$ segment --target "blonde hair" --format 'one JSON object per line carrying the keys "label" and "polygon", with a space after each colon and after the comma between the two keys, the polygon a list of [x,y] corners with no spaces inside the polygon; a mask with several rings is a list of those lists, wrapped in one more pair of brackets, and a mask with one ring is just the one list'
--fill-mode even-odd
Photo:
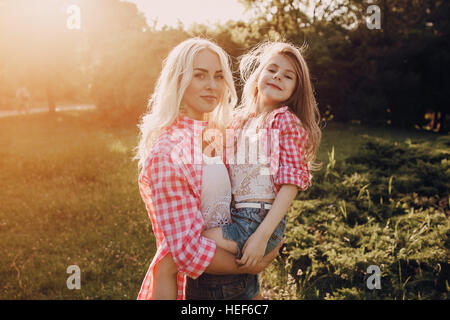
{"label": "blonde hair", "polygon": [[149,154],[153,143],[162,130],[172,125],[180,114],[180,106],[186,89],[189,85],[193,76],[193,62],[196,54],[202,50],[207,49],[218,55],[222,67],[224,79],[227,87],[223,96],[217,107],[211,112],[205,115],[204,120],[208,122],[208,127],[217,129],[224,131],[229,120],[232,110],[236,104],[237,100],[237,96],[232,73],[230,69],[230,57],[223,49],[211,41],[206,39],[196,37],[185,40],[172,49],[168,56],[164,61],[162,70],[156,84],[154,92],[149,100],[147,111],[143,116],[139,125],[140,131],[140,137],[135,158],[138,160],[138,166],[141,171],[144,167],[145,161]]}
{"label": "blonde hair", "polygon": [[[320,120],[320,113],[315,99],[310,77],[309,70],[301,52],[305,51],[305,46],[299,47],[287,42],[274,42],[268,41],[259,44],[241,57],[240,66],[241,81],[244,83],[243,91],[240,105],[236,110],[245,121],[251,114],[256,112],[258,97],[258,89],[257,85],[260,74],[267,64],[270,58],[278,54],[285,56],[294,66],[296,74],[296,86],[291,97],[277,106],[278,107],[286,105],[300,119],[303,126],[308,134],[309,140],[306,152],[306,157],[311,170],[320,170],[321,164],[314,163],[321,138],[321,131],[319,126]],[[263,122],[271,110],[267,110],[264,114],[259,114]]]}

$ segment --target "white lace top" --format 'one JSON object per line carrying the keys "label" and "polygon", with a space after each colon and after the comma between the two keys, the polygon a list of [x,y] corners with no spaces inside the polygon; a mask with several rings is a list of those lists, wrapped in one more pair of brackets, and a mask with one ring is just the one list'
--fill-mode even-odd
{"label": "white lace top", "polygon": [[203,167],[200,208],[207,229],[222,226],[231,222],[230,208],[231,200],[231,186],[228,172],[220,156],[214,157],[209,157],[203,154]]}
{"label": "white lace top", "polygon": [[258,122],[250,119],[243,128],[237,140],[237,145],[235,157],[236,161],[235,164],[229,164],[232,189],[232,193],[236,202],[240,202],[252,199],[275,199],[276,194],[274,192],[272,179],[270,174],[270,165],[268,160],[265,155],[261,142],[262,136],[257,130],[257,126]]}

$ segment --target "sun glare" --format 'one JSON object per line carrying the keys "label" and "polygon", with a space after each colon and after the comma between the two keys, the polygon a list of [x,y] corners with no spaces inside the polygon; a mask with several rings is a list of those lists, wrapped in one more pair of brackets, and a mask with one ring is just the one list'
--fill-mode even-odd
{"label": "sun glare", "polygon": [[188,1],[182,0],[127,0],[125,1],[135,3],[140,11],[144,13],[149,24],[156,20],[157,22],[156,27],[160,28],[165,25],[176,27],[179,21],[182,22],[185,27],[189,27],[192,23],[208,23],[225,22],[228,20],[246,20],[247,16],[244,5],[235,0],[192,0]]}

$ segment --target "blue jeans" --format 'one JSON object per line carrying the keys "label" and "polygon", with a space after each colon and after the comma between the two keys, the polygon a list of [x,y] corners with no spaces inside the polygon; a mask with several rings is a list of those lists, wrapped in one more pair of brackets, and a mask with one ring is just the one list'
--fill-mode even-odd
{"label": "blue jeans", "polygon": [[213,275],[204,273],[194,280],[188,277],[187,278],[185,295],[187,300],[251,300],[259,293],[260,289],[259,283],[257,275],[242,274],[234,275]]}
{"label": "blue jeans", "polygon": [[[238,245],[238,252],[237,257],[242,258],[242,250],[247,240],[256,230],[268,212],[268,209],[244,208],[231,208],[232,223],[222,227],[223,238],[235,241]],[[273,250],[282,240],[286,227],[286,220],[283,218],[268,241],[267,247],[265,253],[266,254]]]}

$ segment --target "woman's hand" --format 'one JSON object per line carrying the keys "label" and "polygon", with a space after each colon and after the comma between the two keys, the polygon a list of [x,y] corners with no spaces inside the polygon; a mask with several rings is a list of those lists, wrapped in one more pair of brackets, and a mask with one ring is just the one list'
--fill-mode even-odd
{"label": "woman's hand", "polygon": [[239,264],[249,267],[253,267],[263,258],[267,245],[269,239],[256,230],[247,240],[244,246],[241,259],[235,261]]}
{"label": "woman's hand", "polygon": [[287,237],[283,237],[282,241],[279,244],[279,245],[266,255],[258,262],[252,267],[246,266],[246,265],[239,267],[239,269],[242,273],[253,274],[257,274],[264,270],[278,255],[279,254],[279,250],[284,243]]}

